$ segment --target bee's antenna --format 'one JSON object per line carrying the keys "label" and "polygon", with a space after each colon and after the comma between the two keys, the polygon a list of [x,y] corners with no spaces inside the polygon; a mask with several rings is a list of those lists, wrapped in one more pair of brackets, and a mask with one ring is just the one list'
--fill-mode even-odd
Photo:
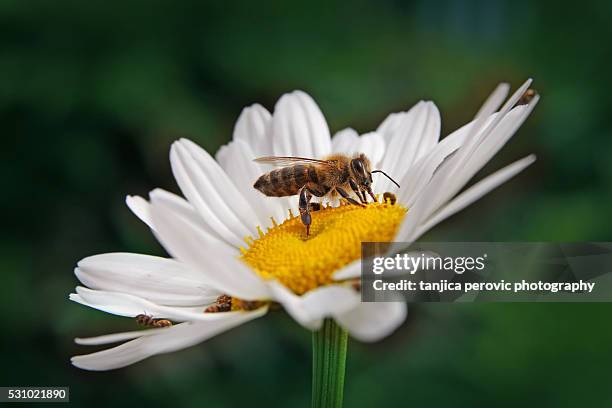
{"label": "bee's antenna", "polygon": [[381,173],[387,177],[390,180],[399,188],[400,188],[400,185],[387,174],[384,171],[380,170],[374,170],[370,172],[373,173]]}

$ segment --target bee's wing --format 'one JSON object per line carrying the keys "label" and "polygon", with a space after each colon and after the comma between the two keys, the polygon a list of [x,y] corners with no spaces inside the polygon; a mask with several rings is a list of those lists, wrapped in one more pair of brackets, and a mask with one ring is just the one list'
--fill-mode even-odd
{"label": "bee's wing", "polygon": [[333,165],[334,161],[330,160],[320,160],[308,158],[299,157],[283,156],[267,156],[254,159],[254,161],[260,163],[264,164],[268,164],[281,167],[299,164],[314,164]]}

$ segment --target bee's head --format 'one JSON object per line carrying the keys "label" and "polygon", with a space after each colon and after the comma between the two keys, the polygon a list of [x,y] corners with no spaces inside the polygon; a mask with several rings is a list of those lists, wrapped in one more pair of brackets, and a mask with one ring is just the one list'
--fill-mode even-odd
{"label": "bee's head", "polygon": [[351,160],[350,165],[352,174],[356,182],[360,185],[367,187],[371,186],[372,182],[371,168],[369,159],[362,153],[357,156]]}
{"label": "bee's head", "polygon": [[391,180],[399,189],[400,185],[382,170],[371,170],[370,160],[362,153],[357,156],[351,160],[350,165],[352,174],[354,178],[358,184],[369,189],[372,183],[372,173],[381,173]]}

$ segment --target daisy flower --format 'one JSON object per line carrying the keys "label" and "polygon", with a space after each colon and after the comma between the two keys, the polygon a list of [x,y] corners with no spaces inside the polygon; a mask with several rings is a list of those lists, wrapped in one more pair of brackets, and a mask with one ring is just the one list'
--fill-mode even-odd
{"label": "daisy flower", "polygon": [[[69,298],[75,302],[119,316],[146,318],[153,328],[75,340],[82,345],[122,344],[104,350],[71,358],[74,365],[86,370],[108,370],[123,367],[151,356],[190,347],[225,331],[265,315],[272,305],[279,305],[307,330],[325,332],[330,321],[360,341],[376,341],[392,333],[404,320],[408,309],[403,302],[362,303],[356,283],[360,277],[360,242],[394,241],[412,242],[441,221],[459,211],[523,170],[536,159],[530,155],[505,167],[461,192],[469,181],[515,133],[538,102],[537,95],[527,102],[521,100],[532,80],[527,81],[505,102],[510,88],[507,84],[498,85],[471,122],[440,140],[440,113],[432,102],[421,101],[408,111],[390,114],[375,131],[362,135],[348,128],[331,136],[323,114],[310,96],[298,90],[280,97],[272,114],[257,103],[243,110],[235,126],[232,141],[212,156],[190,140],[182,139],[171,145],[170,165],[184,198],[158,188],[150,192],[149,199],[128,195],[126,204],[152,231],[172,258],[126,253],[105,253],[80,260],[74,272],[82,284]],[[373,202],[365,206],[327,204],[313,214],[309,237],[297,214],[297,197],[281,198],[266,197],[252,187],[255,180],[270,168],[252,161],[261,156],[294,156],[322,158],[334,153],[364,153],[376,168],[384,170],[402,185],[399,189],[384,177],[376,178],[372,188],[376,193],[393,192],[398,201]]]}

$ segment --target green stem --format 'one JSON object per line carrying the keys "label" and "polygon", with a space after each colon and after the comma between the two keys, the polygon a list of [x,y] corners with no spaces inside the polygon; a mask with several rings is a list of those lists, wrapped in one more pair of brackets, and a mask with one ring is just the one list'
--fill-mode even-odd
{"label": "green stem", "polygon": [[346,361],[347,345],[347,332],[339,326],[331,319],[326,319],[321,329],[312,335],[313,353],[312,403],[312,408],[317,408],[342,407]]}

